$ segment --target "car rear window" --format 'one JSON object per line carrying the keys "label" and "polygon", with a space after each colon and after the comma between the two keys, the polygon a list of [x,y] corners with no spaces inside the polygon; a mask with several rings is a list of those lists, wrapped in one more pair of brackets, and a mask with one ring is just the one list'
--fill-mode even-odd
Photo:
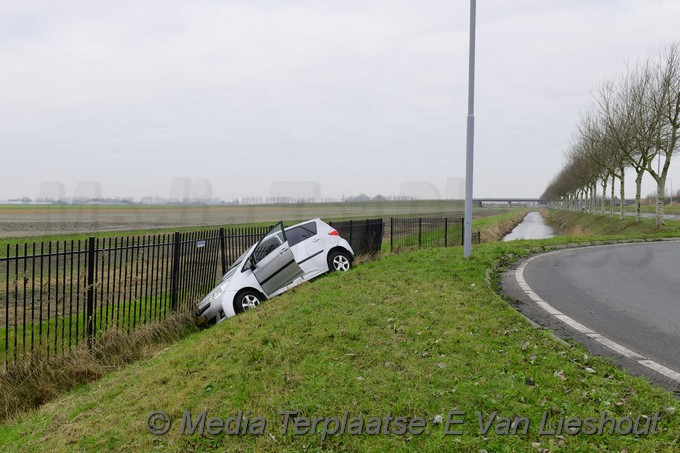
{"label": "car rear window", "polygon": [[315,222],[311,222],[306,224],[296,226],[286,230],[286,237],[290,246],[293,246],[317,234],[317,227]]}

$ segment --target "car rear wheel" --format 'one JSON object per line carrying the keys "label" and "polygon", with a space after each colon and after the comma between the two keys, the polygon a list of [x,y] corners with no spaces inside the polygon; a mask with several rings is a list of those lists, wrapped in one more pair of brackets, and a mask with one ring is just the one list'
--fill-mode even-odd
{"label": "car rear wheel", "polygon": [[261,295],[257,291],[251,290],[246,290],[238,293],[234,301],[234,309],[236,313],[241,313],[245,311],[255,307],[260,304],[263,299]]}
{"label": "car rear wheel", "polygon": [[329,255],[328,260],[329,271],[339,271],[343,272],[349,270],[351,267],[351,260],[350,255],[346,253],[341,251],[334,251]]}

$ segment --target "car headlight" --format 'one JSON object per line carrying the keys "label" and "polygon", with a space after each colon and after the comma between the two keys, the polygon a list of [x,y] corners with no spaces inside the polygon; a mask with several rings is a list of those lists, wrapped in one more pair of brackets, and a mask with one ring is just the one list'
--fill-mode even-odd
{"label": "car headlight", "polygon": [[210,302],[217,300],[222,296],[225,291],[229,281],[225,281],[216,287],[211,293],[209,297]]}

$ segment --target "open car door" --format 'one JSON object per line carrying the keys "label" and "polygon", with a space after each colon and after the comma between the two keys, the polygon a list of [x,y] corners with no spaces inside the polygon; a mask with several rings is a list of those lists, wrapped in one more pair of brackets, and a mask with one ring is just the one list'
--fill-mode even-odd
{"label": "open car door", "polygon": [[288,244],[282,222],[278,222],[255,247],[249,258],[249,266],[264,292],[267,297],[290,283],[304,272],[296,262]]}

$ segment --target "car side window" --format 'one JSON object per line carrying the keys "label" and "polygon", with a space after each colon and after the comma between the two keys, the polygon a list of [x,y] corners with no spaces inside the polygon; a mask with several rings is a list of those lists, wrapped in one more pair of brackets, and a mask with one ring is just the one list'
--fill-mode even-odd
{"label": "car side window", "polygon": [[293,246],[299,243],[316,235],[317,233],[316,222],[311,222],[306,224],[305,224],[294,227],[286,231],[286,235],[289,245]]}
{"label": "car side window", "polygon": [[266,256],[278,247],[281,243],[280,239],[276,236],[272,236],[271,238],[268,238],[264,241],[254,250],[253,255],[256,262],[260,261]]}
{"label": "car side window", "polygon": [[265,236],[253,251],[250,259],[255,263],[260,261],[270,253],[279,247],[285,241],[282,228],[278,228],[273,230]]}

